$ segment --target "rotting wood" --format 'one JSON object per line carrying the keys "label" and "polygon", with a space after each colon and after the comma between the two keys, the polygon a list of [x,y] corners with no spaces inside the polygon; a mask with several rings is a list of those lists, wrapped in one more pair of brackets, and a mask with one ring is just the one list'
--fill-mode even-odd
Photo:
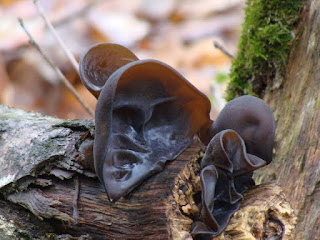
{"label": "rotting wood", "polygon": [[285,198],[280,187],[273,184],[264,184],[255,187],[246,193],[244,195],[244,200],[240,209],[234,215],[231,219],[223,235],[213,239],[221,240],[234,239],[245,239],[249,240],[262,239],[275,239],[292,240],[296,239],[293,232],[296,224],[296,218],[293,210],[288,203]]}
{"label": "rotting wood", "polygon": [[[90,164],[85,161],[84,156],[90,159],[92,139],[94,134],[94,125],[92,120],[86,121],[67,121],[13,109],[0,105],[0,129],[1,133],[0,148],[1,153],[0,160],[1,184],[0,191],[2,195],[0,216],[1,220],[0,229],[1,234],[11,234],[9,239],[18,239],[23,236],[33,239],[178,239],[192,239],[189,233],[193,217],[197,216],[199,200],[196,196],[200,192],[199,169],[199,161],[203,154],[203,145],[196,141],[174,161],[167,163],[164,171],[150,178],[125,197],[114,204],[109,202],[102,186],[91,169]],[[272,219],[278,219],[273,225],[280,222],[289,230],[294,226],[294,214],[281,195],[279,188],[272,186],[258,186],[248,192],[243,203],[243,207],[234,217],[221,239],[241,239],[236,237],[234,232],[253,231],[252,221],[255,221],[254,230],[264,234],[266,227],[273,224],[265,225],[266,218],[261,217],[251,218],[244,224],[241,216],[243,209],[252,209],[254,204],[259,216],[269,216],[273,210]],[[74,178],[79,178],[81,188],[78,203],[79,216],[77,225],[73,217],[75,186]],[[267,192],[270,205],[262,204],[265,199]],[[286,211],[279,210],[279,205],[285,206]],[[282,204],[277,205],[275,199],[280,199]],[[290,232],[285,231],[288,237],[283,239],[289,239]],[[34,218],[35,225],[29,221]],[[252,217],[252,211],[247,213]],[[290,219],[284,218],[283,213]],[[42,224],[41,229],[36,227]]]}
{"label": "rotting wood", "polygon": [[320,1],[306,0],[304,3],[304,8],[300,22],[296,34],[296,38],[289,59],[284,78],[276,79],[277,84],[274,86],[269,86],[269,90],[265,93],[265,99],[273,110],[277,124],[273,163],[264,168],[255,172],[255,179],[260,183],[274,182],[281,186],[283,190],[287,200],[296,211],[297,219],[297,226],[294,232],[296,239],[303,239],[308,240],[315,239],[319,239],[320,235],[320,123],[320,40]]}

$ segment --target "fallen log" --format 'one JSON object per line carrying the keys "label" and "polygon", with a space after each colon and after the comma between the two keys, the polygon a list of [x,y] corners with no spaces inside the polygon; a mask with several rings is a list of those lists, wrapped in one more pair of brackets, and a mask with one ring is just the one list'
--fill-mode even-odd
{"label": "fallen log", "polygon": [[[68,121],[14,109],[1,105],[0,111],[0,233],[1,239],[19,239],[23,237],[32,239],[192,239],[190,231],[193,221],[199,213],[200,192],[199,161],[203,155],[205,147],[197,140],[175,160],[167,163],[163,171],[150,178],[116,203],[109,202],[102,185],[95,175],[92,165],[92,145],[94,137],[94,120],[78,120]],[[278,236],[278,239],[293,239],[292,232],[296,219],[293,211],[276,185],[268,184],[254,187],[246,193],[240,210],[235,213],[225,231],[214,239],[271,239]]]}

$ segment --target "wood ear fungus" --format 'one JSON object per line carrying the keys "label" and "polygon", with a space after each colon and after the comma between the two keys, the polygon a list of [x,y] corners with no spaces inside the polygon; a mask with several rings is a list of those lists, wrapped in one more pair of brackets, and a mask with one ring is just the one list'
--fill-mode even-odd
{"label": "wood ear fungus", "polygon": [[208,145],[204,156],[201,162],[201,172],[200,176],[202,191],[202,203],[200,220],[193,224],[192,234],[195,239],[210,239],[220,234],[226,227],[232,214],[239,209],[242,198],[242,195],[250,185],[254,185],[251,172],[271,162],[273,145],[275,133],[275,121],[271,109],[261,99],[251,96],[242,96],[231,101],[227,104],[207,131],[202,136],[201,140]]}
{"label": "wood ear fungus", "polygon": [[194,222],[191,234],[196,239],[209,239],[221,233],[227,225],[232,214],[239,208],[243,194],[249,186],[254,185],[251,172],[271,162],[273,144],[275,132],[275,122],[271,109],[260,99],[250,96],[243,96],[229,102],[224,108],[214,123],[209,117],[211,107],[208,98],[199,91],[174,69],[166,64],[156,60],[139,60],[128,48],[115,44],[104,43],[95,45],[83,54],[80,61],[80,77],[86,87],[98,99],[95,115],[95,121],[96,127],[93,151],[95,172],[102,183],[108,195],[109,200],[113,202],[126,195],[147,178],[163,169],[166,161],[174,159],[189,146],[194,135],[198,135],[202,142],[207,145],[206,151],[201,163],[202,208],[199,221]]}
{"label": "wood ear fungus", "polygon": [[[95,61],[100,63],[97,74],[94,67],[84,65],[91,63],[90,58],[94,58],[97,45],[93,50],[89,50],[82,59],[81,65],[82,70],[89,69],[90,71],[82,73],[83,81],[92,83],[98,87],[90,89],[98,96],[95,117],[96,127],[94,145],[94,162],[95,170],[107,193],[110,201],[115,201],[128,193],[149,176],[162,170],[166,161],[175,159],[179,154],[189,146],[194,135],[198,133],[204,126],[210,126],[211,122],[209,118],[210,103],[207,97],[200,92],[173,68],[159,61],[153,60],[131,60],[125,64],[121,60],[117,70],[114,66],[104,71],[104,67],[109,67],[108,55],[98,54],[99,60]],[[108,46],[106,52],[110,52],[110,47],[116,56],[119,46]],[[123,59],[123,49],[119,48],[121,57],[114,57],[114,59]],[[95,52],[91,57],[91,51]]]}
{"label": "wood ear fungus", "polygon": [[272,154],[275,132],[275,122],[273,114],[269,106],[261,99],[249,95],[245,95],[237,98],[229,102],[222,110],[207,132],[205,137],[201,140],[206,144],[209,142],[211,138],[221,131],[227,129],[233,129],[242,137],[246,145],[247,152],[254,155],[258,156],[263,159],[268,163],[270,163],[272,159]]}
{"label": "wood ear fungus", "polygon": [[201,172],[200,177],[201,181],[202,195],[201,221],[198,221],[193,224],[192,235],[195,239],[210,239],[220,234],[226,227],[232,214],[237,211],[243,198],[242,195],[249,185],[254,185],[252,178],[247,174],[255,170],[266,165],[266,161],[256,156],[247,153],[244,141],[234,130],[227,129],[222,131],[215,135],[208,145],[204,156],[201,162]]}
{"label": "wood ear fungus", "polygon": [[92,46],[83,54],[80,60],[79,67],[80,78],[88,90],[97,98],[98,98],[101,90],[107,80],[111,75],[114,72],[122,66],[128,63],[138,60],[138,58],[128,49],[120,45],[111,43],[101,43]]}

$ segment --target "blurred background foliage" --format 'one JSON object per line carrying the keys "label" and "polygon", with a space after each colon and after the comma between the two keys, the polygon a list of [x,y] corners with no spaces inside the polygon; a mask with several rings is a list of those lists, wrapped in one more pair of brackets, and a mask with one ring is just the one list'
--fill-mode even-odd
{"label": "blurred background foliage", "polygon": [[[160,60],[174,67],[194,85],[208,96],[212,104],[213,119],[224,105],[225,89],[229,79],[228,75],[232,59],[214,46],[213,42],[217,41],[227,49],[230,53],[235,54],[244,16],[243,9],[246,1],[236,0],[110,0],[44,0],[39,2],[60,36],[77,59],[90,45],[100,42],[113,42],[121,44],[129,48],[141,59],[151,58]],[[28,42],[28,38],[18,23],[17,17],[23,18],[26,26],[30,31],[34,38],[61,70],[89,105],[94,110],[96,101],[81,83],[78,75],[46,27],[33,4],[33,0],[0,0],[0,103],[14,107],[68,119],[84,119],[90,117],[74,97],[59,81],[56,75],[35,49]]]}

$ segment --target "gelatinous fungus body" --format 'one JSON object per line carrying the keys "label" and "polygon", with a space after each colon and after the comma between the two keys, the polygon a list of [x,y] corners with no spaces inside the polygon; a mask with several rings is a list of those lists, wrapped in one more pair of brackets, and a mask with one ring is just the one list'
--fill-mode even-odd
{"label": "gelatinous fungus body", "polygon": [[193,223],[192,235],[197,239],[210,239],[223,231],[227,225],[231,216],[240,206],[243,194],[247,187],[254,184],[250,174],[252,171],[266,165],[266,161],[254,155],[248,154],[243,139],[233,130],[228,129],[222,131],[215,135],[208,145],[204,156],[201,162],[201,176],[200,174],[202,193],[201,221]]}
{"label": "gelatinous fungus body", "polygon": [[243,96],[229,102],[221,112],[215,122],[213,122],[203,141],[208,144],[204,157],[201,162],[201,173],[202,201],[200,221],[193,223],[192,234],[195,239],[210,239],[220,234],[226,227],[232,214],[239,209],[242,198],[242,195],[250,185],[255,185],[252,176],[253,171],[271,162],[273,145],[275,133],[275,121],[271,109],[262,100],[252,96]]}
{"label": "gelatinous fungus body", "polygon": [[226,227],[232,214],[239,208],[242,199],[242,195],[250,185],[254,185],[252,174],[254,170],[271,162],[275,130],[275,122],[271,109],[260,99],[250,96],[243,96],[229,102],[221,112],[215,122],[209,119],[210,107],[210,102],[206,96],[199,91],[174,69],[166,64],[156,60],[139,60],[128,48],[115,44],[104,43],[95,45],[85,52],[80,61],[80,77],[86,87],[98,99],[95,115],[96,126],[93,152],[94,158],[94,166],[97,176],[104,186],[110,201],[116,201],[130,192],[147,178],[163,169],[166,161],[174,159],[189,146],[194,135],[198,135],[200,139],[207,147],[205,154],[201,162],[201,172],[200,176],[202,189],[201,214],[198,221],[194,222],[191,234],[196,239],[209,239],[220,234]]}
{"label": "gelatinous fungus body", "polygon": [[[126,50],[116,47],[120,54],[119,64],[112,63],[112,70],[103,70],[108,67],[108,63],[99,52],[97,60],[93,57],[98,47],[94,46],[91,50],[87,51],[81,61],[82,71],[82,80],[88,82],[85,86],[100,85],[92,88],[96,90],[95,95],[98,99],[95,116],[96,128],[94,144],[94,162],[96,173],[103,184],[110,200],[115,201],[129,192],[149,176],[162,170],[166,161],[175,159],[179,154],[189,146],[194,135],[201,131],[201,129],[210,127],[211,121],[209,117],[210,103],[207,97],[199,91],[174,69],[160,61],[152,60],[137,60]],[[103,44],[105,57],[111,55],[114,62],[117,58],[112,45]],[[98,72],[93,72],[95,68],[86,66],[94,64],[98,65]],[[129,54],[131,60],[127,62],[122,59]],[[109,48],[112,53],[107,54]],[[114,65],[119,66],[117,70]],[[88,60],[86,56],[91,56]]]}
{"label": "gelatinous fungus body", "polygon": [[272,154],[275,132],[275,120],[271,109],[264,101],[256,97],[248,95],[245,95],[237,98],[231,101],[222,109],[217,118],[212,124],[207,134],[207,137],[204,142],[206,144],[210,141],[212,137],[221,131],[227,129],[235,130],[243,139],[246,145],[247,152],[251,154],[256,155],[270,163],[272,159]]}

